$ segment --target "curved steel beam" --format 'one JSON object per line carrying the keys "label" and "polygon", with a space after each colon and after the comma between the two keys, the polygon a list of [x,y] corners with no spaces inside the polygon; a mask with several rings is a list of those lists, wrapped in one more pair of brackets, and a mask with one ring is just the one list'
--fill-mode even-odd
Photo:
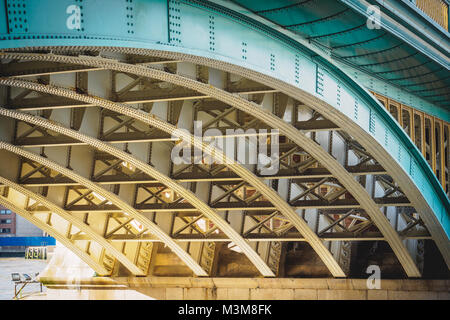
{"label": "curved steel beam", "polygon": [[[152,14],[156,14],[155,19],[146,19],[144,14],[138,19],[140,27],[126,33],[124,29],[116,27],[117,19],[111,20],[105,12],[101,23],[92,23],[92,28],[82,32],[74,32],[68,35],[67,30],[61,30],[62,25],[56,24],[46,31],[34,25],[29,31],[37,35],[37,40],[23,33],[21,28],[12,30],[8,34],[4,34],[3,48],[24,48],[20,50],[42,49],[46,47],[58,48],[78,45],[77,50],[114,50],[114,47],[128,47],[127,52],[134,54],[151,54],[159,51],[135,48],[137,47],[165,50],[165,57],[180,57],[184,55],[170,52],[186,52],[206,57],[205,61],[219,68],[234,67],[230,64],[220,62],[225,61],[246,67],[236,69],[251,74],[255,70],[279,79],[284,87],[288,82],[297,89],[300,87],[313,96],[319,94],[320,88],[333,95],[338,91],[333,89],[338,85],[342,85],[343,92],[349,93],[351,100],[362,102],[362,106],[373,115],[374,124],[381,129],[373,139],[380,143],[374,145],[378,148],[381,144],[390,149],[383,140],[388,136],[393,139],[398,150],[397,156],[390,156],[386,150],[382,150],[388,159],[386,163],[398,161],[392,168],[400,168],[398,177],[403,176],[404,190],[411,188],[408,197],[415,201],[427,201],[423,206],[427,221],[432,224],[429,229],[437,228],[433,236],[450,267],[449,243],[450,229],[450,202],[438,181],[419,152],[401,129],[375,99],[356,82],[339,68],[326,54],[292,33],[277,27],[265,19],[239,9],[240,7],[224,2],[219,5],[209,1],[175,1],[151,10]],[[209,38],[206,29],[196,34],[180,32],[178,20],[175,27],[161,32],[149,32],[150,23],[161,26],[159,19],[174,21],[180,19],[178,14],[168,14],[174,10],[183,14],[183,26],[198,25],[200,20],[216,19],[221,21],[216,26],[216,40],[211,42],[214,26],[210,32]],[[305,69],[300,66],[301,71],[311,70],[311,75],[316,75],[313,69],[324,71],[324,81],[318,81],[315,86],[303,79],[296,82],[294,75],[295,65],[300,63],[296,58],[305,63]],[[347,116],[342,126],[359,124],[370,140],[372,121],[366,121],[366,117],[357,118]],[[43,17],[55,8],[38,6],[40,10],[32,10],[33,17]],[[329,111],[337,112],[348,107],[333,100],[328,106]],[[248,60],[239,49],[241,41],[253,58]],[[445,111],[435,113],[433,105],[419,99],[432,113],[445,115]],[[269,54],[277,57],[276,67],[268,67]],[[111,10],[124,17],[124,9],[120,6]],[[64,15],[62,11],[55,12],[55,16]],[[112,38],[111,34],[126,36]],[[194,63],[202,59],[191,58]],[[319,82],[329,88],[321,88]],[[87,6],[84,10],[95,10]]]}
{"label": "curved steel beam", "polygon": [[[255,104],[225,91],[189,78],[159,70],[133,65],[96,57],[91,58],[71,57],[57,55],[17,54],[32,60],[42,60],[77,64],[95,67],[99,67],[161,80],[194,90],[217,99],[256,117],[270,126],[279,129],[281,133],[302,147],[326,167],[345,187],[357,200],[366,211],[385,237],[399,260],[409,277],[420,277],[420,273],[413,259],[397,233],[392,227],[389,221],[382,213],[365,189],[354,180],[352,175],[345,170],[334,158],[318,146],[311,145],[311,150],[305,146],[309,139],[295,128],[271,113],[265,111]],[[236,69],[241,70],[240,75],[252,79],[269,78],[268,76],[260,75],[253,71],[236,66],[232,69],[233,65],[215,61],[220,66],[227,65],[231,72],[236,73]],[[189,60],[197,64],[199,60],[212,62],[212,60],[203,58],[191,58]],[[325,114],[332,119],[335,108],[330,107]],[[327,104],[320,99],[313,97],[316,103]],[[340,127],[346,127],[348,121],[344,124],[340,123]],[[295,97],[289,89],[288,95]],[[178,54],[184,57],[188,55]],[[298,94],[299,89],[295,88]],[[253,77],[249,76],[251,72]]]}
{"label": "curved steel beam", "polygon": [[[421,216],[438,247],[448,267],[450,268],[450,250],[449,239],[436,215],[446,215],[445,206],[442,213],[435,214],[431,206],[428,202],[424,195],[405,170],[393,157],[385,147],[378,142],[376,138],[363,129],[346,114],[326,102],[295,86],[271,76],[266,75],[256,71],[229,63],[201,57],[186,54],[142,49],[138,50],[134,49],[132,53],[145,55],[146,54],[166,58],[182,60],[219,69],[228,72],[233,73],[257,81],[262,84],[275,89],[293,98],[305,103],[341,128],[344,128],[353,137],[383,166],[399,185],[404,193],[412,203]],[[120,48],[120,52],[128,53],[129,48]]]}
{"label": "curved steel beam", "polygon": [[0,196],[0,205],[5,207],[18,214],[42,230],[49,234],[70,250],[75,254],[98,274],[101,275],[109,275],[109,272],[102,266],[98,262],[94,261],[90,255],[86,252],[82,250],[62,234],[58,232],[45,223],[35,217],[30,213],[26,210],[17,206],[13,203],[6,199],[2,196]]}
{"label": "curved steel beam", "polygon": [[[421,217],[437,245],[448,267],[450,268],[450,250],[449,239],[444,230],[440,225],[438,218],[429,205],[423,194],[411,179],[411,178],[399,163],[393,159],[393,155],[388,152],[375,138],[362,129],[355,123],[349,120],[348,116],[341,112],[333,108],[325,102],[317,98],[304,93],[300,94],[294,87],[286,84],[281,85],[281,81],[274,79],[273,83],[278,82],[274,87],[284,88],[281,91],[303,101],[325,117],[332,120],[336,125],[342,127],[369,152],[374,159],[386,170],[400,187],[403,192],[411,202]],[[443,210],[442,215],[447,214]]]}
{"label": "curved steel beam", "polygon": [[139,212],[116,195],[106,190],[97,184],[58,164],[48,159],[10,144],[6,142],[0,141],[0,148],[24,157],[39,163],[61,173],[62,174],[99,194],[110,201],[134,219],[138,221],[170,248],[187,266],[192,269],[197,276],[207,276],[207,274],[196,261],[156,224],[149,220]]}
{"label": "curved steel beam", "polygon": [[135,275],[145,275],[143,271],[137,266],[127,257],[104,238],[87,225],[80,219],[72,215],[43,196],[33,192],[1,176],[0,177],[0,183],[21,193],[33,199],[42,204],[62,218],[75,226],[82,231],[94,241],[98,243],[102,247],[107,250],[131,272]]}
{"label": "curved steel beam", "polygon": [[206,216],[228,236],[243,252],[261,273],[263,276],[274,277],[274,273],[259,255],[249,244],[246,240],[239,235],[217,212],[200,199],[192,192],[181,185],[169,177],[161,173],[153,167],[139,160],[135,157],[109,144],[58,124],[56,122],[21,112],[13,111],[6,109],[0,107],[0,115],[9,117],[37,125],[70,137],[83,142],[102,151],[113,155],[122,160],[126,161],[176,192],[188,201]]}
{"label": "curved steel beam", "polygon": [[[420,277],[420,272],[402,240],[367,192],[340,163],[319,146],[311,142],[308,137],[300,132],[294,127],[271,113],[264,110],[254,103],[207,84],[175,74],[142,66],[133,65],[96,57],[92,58],[85,58],[50,55],[44,58],[48,61],[71,63],[104,68],[156,79],[168,82],[197,91],[226,103],[255,117],[272,127],[279,129],[281,133],[298,145],[302,147],[330,171],[364,208],[386,239],[409,277]],[[233,65],[215,61],[219,68],[226,64],[232,73],[236,73],[239,68],[241,76],[261,82],[260,78],[270,78],[267,76],[258,74],[260,77],[255,77],[257,73],[253,71],[236,66],[232,69]],[[334,120],[333,113],[335,108],[328,106],[328,110],[317,110],[329,118]],[[313,108],[315,104],[327,105],[325,102],[313,96],[311,104]],[[200,61],[208,61],[212,64],[210,59],[190,57],[190,61],[196,63]],[[294,97],[298,97],[300,89],[289,85],[289,88],[296,88],[296,95],[290,90],[287,94]],[[352,122],[347,119],[344,123],[340,122],[339,127],[346,128],[348,122]],[[306,93],[308,101],[311,101],[311,96]],[[279,85],[277,89],[286,92],[286,88],[281,89]],[[184,57],[189,55],[177,54]],[[306,99],[299,98],[302,102]]]}
{"label": "curved steel beam", "polygon": [[[109,50],[127,53],[156,56],[164,58],[181,60],[214,68],[239,75],[257,81],[262,84],[273,88],[293,98],[303,102],[307,102],[309,107],[317,111],[340,127],[343,128],[353,137],[385,168],[398,184],[421,216],[439,249],[448,267],[450,268],[450,250],[449,239],[437,216],[440,215],[443,222],[445,222],[445,214],[449,215],[444,206],[442,213],[439,212],[435,213],[432,206],[421,191],[402,166],[395,160],[393,155],[380,144],[377,139],[362,128],[346,114],[326,102],[295,86],[289,83],[263,73],[229,63],[207,58],[182,53],[145,49],[117,48],[113,47]],[[369,93],[365,93],[370,97]]]}
{"label": "curved steel beam", "polygon": [[[112,102],[105,99],[79,94],[71,90],[19,80],[5,78],[7,79],[0,79],[0,84],[25,88],[38,91],[65,97],[94,104],[105,108],[134,118],[170,134],[175,134],[185,141],[197,146],[201,146],[204,152],[219,160],[253,186],[272,203],[285,217],[289,219],[310,244],[325,264],[329,269],[333,276],[338,277],[345,277],[345,273],[319,237],[310,229],[308,225],[295,211],[279,194],[265,184],[261,179],[257,177],[249,170],[233,160],[228,158],[221,152],[214,147],[205,143],[199,138],[187,133],[181,132],[174,126],[147,113],[122,104]],[[242,102],[240,98],[232,96],[231,105],[240,104],[235,101]],[[303,143],[311,145],[316,144],[304,135],[304,139]],[[326,152],[318,146],[322,153]]]}

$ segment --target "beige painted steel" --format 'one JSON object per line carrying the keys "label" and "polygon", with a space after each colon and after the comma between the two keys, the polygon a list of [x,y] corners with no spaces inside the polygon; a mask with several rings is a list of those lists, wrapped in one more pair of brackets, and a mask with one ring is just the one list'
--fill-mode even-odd
{"label": "beige painted steel", "polygon": [[[303,102],[329,119],[352,135],[391,174],[414,205],[418,212],[424,212],[423,218],[447,263],[450,267],[450,248],[448,240],[436,217],[417,188],[403,169],[379,143],[369,134],[348,118],[348,116],[337,110],[324,101],[300,89],[282,81],[255,71],[224,62],[185,54],[143,49],[117,48],[108,48],[108,50],[147,55],[154,55],[162,57],[180,59],[194,63],[208,66],[243,76],[279,90],[288,95]],[[386,217],[379,211],[369,210],[372,219],[386,238],[409,277],[420,277],[420,273],[414,261],[397,233],[392,227]],[[344,182],[333,169],[333,173],[363,206],[363,204],[358,198],[365,197],[366,191],[349,179],[350,174],[343,172],[347,176]],[[210,93],[206,85],[191,79],[185,79],[186,82],[193,83],[203,86],[205,90],[192,89],[211,95],[219,100],[226,101]],[[353,192],[345,183],[352,183],[356,189],[360,189],[360,192]],[[341,164],[337,163],[336,169],[340,171]],[[327,166],[326,162],[322,162],[323,166]],[[238,105],[232,105],[242,110]],[[311,155],[313,153],[305,148]],[[285,134],[292,140],[296,140]],[[164,79],[169,82],[178,83]],[[331,168],[326,167],[332,172]],[[176,77],[178,75],[169,75]]]}
{"label": "beige painted steel", "polygon": [[52,228],[47,224],[38,219],[26,210],[17,206],[13,203],[6,199],[2,196],[0,196],[0,204],[23,217],[53,237],[71,251],[75,254],[98,274],[101,275],[108,275],[109,273],[106,269],[97,262],[86,252],[82,250],[73,243],[65,236],[56,230]]}
{"label": "beige painted steel", "polygon": [[79,218],[74,216],[41,195],[33,192],[1,176],[0,177],[0,182],[4,185],[9,187],[33,199],[47,207],[53,213],[55,213],[78,228],[78,229],[82,231],[92,240],[96,242],[105,249],[126,267],[131,272],[135,275],[145,275],[139,267],[121,252],[113,246],[110,242],[100,235],[87,225]]}
{"label": "beige painted steel", "polygon": [[[71,90],[14,79],[7,78],[5,79],[0,79],[0,84],[25,88],[56,95],[62,96],[76,100],[92,103],[139,120],[171,134],[175,132],[185,141],[202,148],[204,152],[221,161],[237,174],[252,185],[272,203],[279,209],[282,214],[289,219],[310,244],[335,277],[346,277],[344,272],[331,253],[324,244],[302,218],[296,213],[294,209],[273,190],[246,168],[232,160],[227,158],[222,152],[190,134],[178,131],[176,127],[145,112],[122,104],[112,102],[101,98],[79,94]],[[220,99],[234,106],[250,102],[232,95],[231,102],[224,98]],[[303,140],[301,146],[307,149],[304,144],[314,146],[314,142],[302,134]],[[313,147],[321,153],[330,157],[319,145]],[[280,127],[274,126],[281,129],[287,124],[280,120],[283,125]],[[298,130],[292,127],[292,129],[296,131],[296,135],[300,134]],[[163,72],[165,79],[167,74],[170,80],[170,75]],[[222,94],[227,95],[225,91],[219,90]],[[144,70],[145,76],[150,77]],[[263,111],[264,114],[269,115],[268,112]],[[87,59],[88,63],[92,59]],[[206,86],[212,89],[213,87]]]}
{"label": "beige painted steel", "polygon": [[[435,215],[418,188],[414,184],[408,174],[377,141],[376,139],[350,119],[347,115],[341,112],[322,100],[300,89],[282,81],[266,75],[241,67],[215,60],[178,53],[172,53],[153,50],[133,50],[134,53],[148,54],[166,57],[176,57],[183,60],[208,66],[243,76],[279,90],[283,93],[288,95],[303,102],[345,130],[355,138],[387,171],[395,180],[421,216],[445,260],[448,267],[450,267],[450,243],[446,234]],[[410,277],[419,277],[417,267],[411,257],[398,240],[398,234],[391,234],[396,230],[389,231],[392,236],[388,237],[388,242],[392,245],[390,240],[394,240],[396,244],[396,248],[392,247],[397,256]],[[125,53],[129,50],[120,47],[119,51]],[[386,228],[390,227],[384,223]],[[434,128],[434,121],[432,125]]]}
{"label": "beige painted steel", "polygon": [[[220,100],[254,116],[278,130],[303,148],[325,166],[346,188],[359,202],[386,238],[409,277],[420,277],[420,273],[413,259],[398,234],[370,197],[366,190],[354,180],[352,175],[345,170],[336,160],[319,146],[310,143],[309,139],[295,128],[269,112],[262,110],[258,105],[207,84],[191,79],[159,70],[116,62],[109,59],[71,57],[52,55],[22,54],[13,54],[32,60],[38,60],[43,59],[51,61],[80,64],[89,66],[100,67],[157,79],[189,88]],[[241,75],[267,85],[272,86],[292,97],[296,97],[318,111],[329,119],[334,120],[336,110],[323,101],[297,88],[265,75],[230,64],[209,59],[180,54],[169,53],[151,50],[140,50],[144,52],[152,52],[166,57],[170,56],[193,62],[211,66]],[[352,126],[358,127],[358,131],[351,135],[361,135],[362,129],[352,122]],[[347,128],[348,118],[343,124],[341,120],[338,126]],[[130,50],[139,53],[139,49],[120,49],[125,52]],[[315,248],[316,252],[321,256],[320,252]]]}
{"label": "beige painted steel", "polygon": [[[439,247],[449,266],[450,264],[450,255],[448,243],[448,239],[436,220],[431,209],[426,203],[419,191],[410,180],[410,179],[404,171],[376,141],[356,124],[351,122],[346,116],[319,99],[299,89],[274,78],[240,67],[226,63],[209,59],[191,56],[184,54],[163,52],[152,50],[119,48],[107,48],[113,51],[130,52],[138,54],[149,54],[172,58],[183,59],[183,60],[210,66],[238,74],[251,79],[255,79],[261,83],[272,86],[289,95],[303,101],[309,101],[309,105],[342,127],[344,127],[356,138],[360,138],[364,147],[374,155],[379,155],[375,158],[386,167],[393,169],[390,172],[395,179],[406,193],[408,197],[414,201],[414,205],[419,212],[424,212],[423,218]],[[412,276],[417,276],[417,269],[408,253],[401,247],[405,248],[400,242],[397,235],[391,232],[392,236],[388,237],[392,243],[397,243],[393,248],[403,265],[408,264],[407,273]],[[42,57],[46,55],[40,55],[15,53],[13,54],[7,53],[6,55],[13,55],[27,60],[31,59],[50,59],[54,57]],[[90,65],[94,63],[90,57],[86,64]],[[385,228],[392,228],[384,222]],[[379,222],[384,219],[382,217]],[[109,60],[108,62],[114,64]]]}
{"label": "beige painted steel", "polygon": [[63,167],[48,159],[5,142],[0,141],[0,149],[4,149],[37,162],[54,170],[57,171],[75,181],[76,181],[104,197],[120,208],[125,213],[134,219],[138,221],[170,248],[197,276],[207,276],[207,274],[197,262],[157,225],[148,219],[139,212],[116,195],[104,189],[97,184],[77,174],[71,170]]}
{"label": "beige painted steel", "polygon": [[217,212],[211,208],[203,201],[198,198],[195,194],[167,176],[161,173],[153,167],[139,160],[135,157],[107,143],[62,126],[53,121],[48,120],[28,114],[11,110],[0,108],[0,115],[9,117],[31,123],[48,129],[84,142],[93,147],[113,155],[131,164],[135,167],[146,173],[170,188],[188,201],[218,226],[234,243],[240,247],[243,252],[261,273],[262,275],[271,277],[275,276],[272,271],[258,254]]}

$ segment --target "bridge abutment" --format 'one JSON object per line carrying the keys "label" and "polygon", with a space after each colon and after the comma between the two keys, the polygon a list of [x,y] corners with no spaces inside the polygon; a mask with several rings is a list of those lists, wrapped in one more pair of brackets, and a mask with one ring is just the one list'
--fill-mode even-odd
{"label": "bridge abutment", "polygon": [[382,279],[380,289],[367,289],[367,279],[292,278],[277,279],[263,278],[205,278],[183,277],[129,277],[109,278],[99,277],[74,280],[61,278],[44,278],[40,279],[47,287],[46,298],[57,299],[140,299],[177,300],[342,300],[412,300],[419,299],[450,300],[450,281],[446,280]]}

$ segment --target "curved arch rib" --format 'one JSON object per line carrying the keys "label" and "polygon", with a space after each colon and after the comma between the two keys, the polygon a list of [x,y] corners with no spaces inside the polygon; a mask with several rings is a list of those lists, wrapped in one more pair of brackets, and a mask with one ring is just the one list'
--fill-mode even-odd
{"label": "curved arch rib", "polygon": [[[185,61],[215,68],[227,72],[233,73],[256,81],[264,85],[268,86],[304,103],[324,116],[353,136],[389,173],[398,184],[416,209],[425,223],[449,268],[450,268],[450,250],[449,239],[445,231],[440,225],[439,219],[421,192],[398,162],[394,160],[392,155],[372,136],[341,111],[318,98],[301,89],[281,80],[254,70],[229,63],[199,56],[195,56],[183,53],[148,49],[124,48],[110,47],[108,50],[124,53],[129,53],[155,56],[163,58]],[[410,255],[405,248],[400,245],[397,234],[392,234],[395,230],[391,231],[392,236],[386,239],[392,248],[409,277],[418,277],[418,269]],[[21,53],[11,53],[15,57],[24,55]],[[385,230],[392,227],[383,222]],[[395,248],[391,243],[398,243]],[[71,46],[65,48],[70,50]],[[28,60],[29,56],[24,58]]]}
{"label": "curved arch rib", "polygon": [[[397,183],[416,209],[436,243],[448,267],[450,268],[450,250],[449,239],[444,230],[440,225],[438,218],[429,205],[421,192],[398,162],[394,160],[391,154],[372,136],[364,130],[359,127],[356,123],[350,120],[348,116],[319,99],[311,96],[305,93],[299,93],[299,89],[275,79],[271,79],[271,81],[264,81],[264,83],[278,89],[282,92],[302,101],[307,104],[327,118],[332,120],[336,125],[342,127],[366,149],[377,162],[381,164]],[[413,270],[414,266],[412,265],[413,261],[409,261],[411,265],[410,270]],[[401,262],[400,257],[396,250],[392,247]],[[405,264],[409,260],[406,258]],[[445,214],[444,210],[441,214]]]}
{"label": "curved arch rib", "polygon": [[[104,68],[161,80],[194,90],[217,99],[252,115],[270,126],[277,128],[286,136],[297,144],[302,146],[305,150],[322,163],[344,186],[354,197],[366,211],[384,236],[399,260],[408,276],[413,277],[420,277],[420,273],[413,259],[397,233],[392,227],[389,221],[382,213],[365,189],[354,180],[352,175],[345,170],[334,158],[316,146],[305,141],[308,138],[291,125],[286,123],[281,119],[270,113],[263,110],[257,105],[227,92],[195,80],[162,71],[141,66],[131,65],[97,57],[91,58],[71,57],[56,55],[30,54],[12,54],[30,60],[41,60],[70,63]],[[249,73],[256,74],[256,72],[216,61],[223,70],[226,64],[229,71],[234,72],[238,69],[245,70],[239,73],[249,79]],[[213,60],[204,58],[190,57],[189,61],[196,63],[200,60],[208,63],[203,64],[214,66]],[[162,53],[164,57],[173,56],[185,58],[190,56],[184,54]],[[298,98],[300,89],[294,90],[288,90],[287,94]],[[286,92],[286,87],[293,89],[291,85],[277,86],[281,91]],[[323,111],[320,107],[320,112],[325,115],[329,115],[334,108]],[[338,124],[342,127],[347,127],[347,121],[344,125],[341,120]],[[314,96],[313,101],[326,104]],[[266,79],[276,80],[266,76],[262,76]],[[159,52],[154,49],[150,52]]]}
{"label": "curved arch rib", "polygon": [[56,163],[48,159],[5,142],[0,141],[0,149],[4,149],[11,152],[42,164],[57,171],[82,185],[87,187],[110,201],[130,216],[138,221],[170,248],[187,266],[192,269],[197,276],[207,276],[207,274],[195,260],[185,251],[168,235],[155,224],[149,220],[139,212],[116,195],[104,189],[95,183],[77,174],[71,170],[63,167]]}
{"label": "curved arch rib", "polygon": [[82,231],[94,241],[107,250],[131,272],[136,275],[145,275],[141,269],[137,266],[127,257],[104,238],[87,225],[80,219],[72,215],[43,196],[33,192],[1,176],[0,177],[0,183],[13,189],[33,199],[47,207],[47,208],[75,226]]}
{"label": "curved arch rib", "polygon": [[75,254],[98,274],[101,275],[108,275],[109,273],[106,269],[97,262],[93,260],[91,256],[86,252],[82,250],[78,247],[62,234],[58,232],[45,223],[35,217],[30,213],[26,210],[17,206],[13,203],[6,199],[2,196],[0,196],[0,204],[5,207],[18,214],[42,230],[49,234],[70,250]]}
{"label": "curved arch rib", "polygon": [[[202,142],[199,138],[187,133],[181,132],[174,126],[166,122],[156,118],[141,110],[137,110],[131,107],[121,104],[112,102],[101,98],[79,94],[71,90],[67,89],[20,80],[5,78],[7,79],[0,79],[0,84],[25,88],[56,95],[97,105],[105,108],[134,118],[170,134],[175,134],[185,141],[202,148],[204,152],[221,161],[225,164],[233,171],[253,186],[272,203],[285,217],[289,219],[306,240],[312,247],[328,268],[333,276],[338,277],[346,277],[345,273],[341,267],[319,237],[312,231],[308,225],[285,200],[281,198],[279,194],[265,184],[261,179],[257,177],[249,170],[233,160],[228,158],[221,152],[215,148]],[[304,144],[313,145],[316,144],[305,136]],[[240,105],[235,99],[241,100],[233,95],[233,100],[230,105]],[[325,151],[318,146],[321,151]],[[150,77],[147,73],[146,77]]]}
{"label": "curved arch rib", "polygon": [[[360,184],[353,179],[353,175],[347,172],[341,164],[319,146],[314,143],[311,144],[308,138],[294,127],[271,113],[264,110],[254,103],[222,90],[189,78],[155,69],[122,63],[100,58],[91,58],[69,57],[52,55],[47,57],[50,61],[71,63],[99,67],[156,79],[168,82],[197,91],[226,103],[255,117],[272,127],[279,129],[281,133],[303,148],[329,170],[333,174],[361,205],[384,236],[399,260],[406,273],[410,277],[420,277],[420,272],[402,240],[367,192]],[[320,108],[319,112],[332,118],[332,113],[336,111],[333,107]],[[327,104],[315,97],[307,100],[312,102],[311,106],[315,106],[314,102],[323,105]],[[292,94],[294,90],[289,90],[288,95],[298,97],[300,89],[296,88],[296,95]],[[280,86],[276,87],[283,92],[287,91],[285,87],[295,88],[289,84],[284,87]],[[250,70],[240,73],[249,79]],[[338,126],[347,127],[347,122],[339,121]],[[199,59],[191,57],[190,61],[197,63]],[[184,57],[188,55],[178,54],[178,57]],[[233,70],[231,65],[230,72],[234,72],[238,67]]]}
{"label": "curved arch rib", "polygon": [[264,276],[274,277],[274,273],[272,271],[253,248],[249,245],[247,241],[238,234],[215,210],[211,208],[203,201],[198,198],[195,194],[178,183],[169,177],[161,173],[151,166],[139,160],[133,156],[119,149],[97,139],[80,133],[77,131],[70,129],[51,121],[24,113],[0,108],[0,115],[9,117],[34,124],[76,139],[102,151],[113,155],[131,164],[145,173],[149,175],[181,195],[218,226],[243,252],[261,273]]}

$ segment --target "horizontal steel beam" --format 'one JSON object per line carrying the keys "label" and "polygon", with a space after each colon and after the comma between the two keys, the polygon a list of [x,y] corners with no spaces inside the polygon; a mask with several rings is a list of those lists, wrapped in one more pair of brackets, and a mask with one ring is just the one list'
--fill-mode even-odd
{"label": "horizontal steel beam", "polygon": [[[14,62],[1,64],[0,76],[4,77],[7,76],[17,77],[16,76],[25,77],[49,75],[78,72],[93,71],[104,70],[103,68],[80,66],[82,65],[67,64],[63,63],[31,61],[26,61],[24,62]],[[142,65],[163,64],[181,62],[178,60],[172,60],[160,58],[144,58],[145,62],[140,62],[136,64]]]}
{"label": "horizontal steel beam", "polygon": [[48,62],[15,62],[9,63],[1,64],[0,76],[4,77],[7,76],[18,76],[22,77],[29,76],[37,76],[57,74],[65,73],[78,72],[82,72],[99,70],[103,70],[102,68],[90,67],[62,63]]}
{"label": "horizontal steel beam", "polygon": [[[394,232],[387,218],[380,214],[378,206],[372,201],[364,189],[354,180],[353,176],[344,170],[337,161],[327,154],[320,147],[309,143],[309,138],[299,133],[298,129],[288,125],[283,120],[265,112],[257,106],[250,103],[231,94],[198,82],[194,80],[185,78],[180,76],[146,68],[141,70],[135,66],[128,65],[124,66],[118,64],[112,65],[102,61],[102,67],[107,65],[112,69],[118,69],[122,68],[139,75],[166,80],[167,79],[174,83],[185,87],[189,87],[205,94],[219,97],[219,99],[232,105],[246,112],[256,115],[259,119],[268,124],[280,129],[281,131],[298,145],[307,145],[309,153],[322,162],[326,162],[331,172],[338,176],[340,181],[364,207],[368,213],[386,237],[396,253],[409,276],[416,276],[420,274],[412,259],[398,237]],[[286,211],[289,212],[289,218],[296,219],[297,215],[290,212],[291,209],[286,206]],[[316,242],[317,248],[315,248],[318,253],[323,249],[322,244]],[[301,225],[302,233],[312,231],[308,228],[304,228]],[[72,62],[83,64],[81,61],[71,57]],[[268,191],[271,198],[277,195]],[[313,239],[316,235],[310,234]],[[92,66],[89,61],[87,64]],[[55,59],[53,55],[51,59]]]}
{"label": "horizontal steel beam", "polygon": [[[212,97],[188,89],[184,89],[178,93],[173,93],[168,90],[164,93],[163,89],[155,90],[146,90],[130,91],[122,95],[119,99],[111,101],[127,104],[147,103],[167,101],[192,100],[209,99]],[[26,98],[15,101],[13,97],[5,106],[10,109],[26,111],[27,110],[48,110],[70,108],[93,107],[98,105],[73,100],[68,98],[61,97],[43,96],[45,97]],[[230,92],[234,94],[248,94],[269,93],[278,92],[278,91],[268,87],[262,86],[251,88],[250,87],[240,88]]]}
{"label": "horizontal steel beam", "polygon": [[[162,142],[175,141],[179,140],[166,133],[160,132],[144,133],[146,132],[115,132],[109,134],[100,140],[111,143],[135,143]],[[86,144],[69,137],[57,135],[59,136],[39,136],[18,138],[15,142],[16,145],[23,147],[42,147],[63,146],[86,145]],[[227,130],[230,129],[234,130],[239,128],[214,128],[214,130],[220,130],[223,135],[208,135],[212,138],[229,138],[246,137],[266,135],[274,135],[277,134],[270,131],[266,133],[254,133],[248,132],[238,133],[240,132],[227,134]],[[295,144],[280,144],[281,151],[295,147]],[[271,129],[271,128],[259,125],[257,129]],[[304,129],[304,131],[318,131],[313,128],[310,129]]]}
{"label": "horizontal steel beam", "polygon": [[[324,241],[384,241],[386,240],[380,232],[368,232],[361,235],[355,235],[350,232],[338,232],[334,233],[327,233],[319,237]],[[279,236],[275,236],[272,234],[249,234],[243,238],[250,242],[270,242],[274,241],[287,242],[302,242],[306,241],[298,232],[292,232]],[[230,239],[225,236],[217,235],[207,237],[196,234],[181,234],[172,238],[178,242],[230,242]],[[138,238],[133,237],[129,235],[124,234],[122,235],[112,235],[109,239],[112,241],[137,242],[159,242],[161,241],[149,235],[143,235]],[[404,239],[417,239],[426,240],[431,239],[431,236],[425,232],[416,232],[401,237]],[[78,235],[71,238],[74,240],[85,240],[86,236],[84,235]]]}
{"label": "horizontal steel beam", "polygon": [[299,121],[293,124],[297,129],[305,131],[323,131],[336,130],[340,130],[340,128],[335,124],[331,121],[326,119],[326,120],[303,121]]}
{"label": "horizontal steel beam", "polygon": [[[324,178],[333,178],[332,174],[328,172],[326,168],[309,168],[301,173],[296,172],[295,169],[281,169],[277,175],[259,177],[264,180],[294,179],[294,182],[302,183],[317,182]],[[194,173],[188,172],[176,174],[174,180],[178,182],[215,182],[215,184],[226,184],[224,185],[236,184],[244,180],[233,172],[221,172],[213,176],[204,172],[198,172]],[[159,182],[143,174],[132,177],[120,176],[116,175],[106,176],[101,176],[94,181],[99,184],[143,184],[148,187],[158,187],[162,186]],[[65,177],[59,177],[54,179],[43,177],[37,178],[28,178],[20,183],[25,186],[78,186],[79,184]],[[381,175],[387,172],[379,165],[367,165],[365,166],[347,166],[346,169],[356,176],[367,175]]]}
{"label": "horizontal steel beam", "polygon": [[[298,200],[291,204],[292,208],[297,209],[343,209],[362,208],[355,199],[337,199],[331,203],[321,200]],[[270,201],[257,201],[249,204],[242,202],[218,202],[210,207],[218,211],[258,211],[257,215],[263,215],[263,211],[278,210]],[[137,204],[134,209],[144,212],[198,212],[198,209],[187,203],[172,203],[165,204],[161,203]],[[83,205],[74,205],[67,211],[72,212],[121,212],[121,209],[113,205],[103,205],[99,206]],[[380,207],[408,207],[412,205],[406,197],[393,197],[391,198],[373,198],[374,202]],[[42,212],[40,207],[33,212]]]}

